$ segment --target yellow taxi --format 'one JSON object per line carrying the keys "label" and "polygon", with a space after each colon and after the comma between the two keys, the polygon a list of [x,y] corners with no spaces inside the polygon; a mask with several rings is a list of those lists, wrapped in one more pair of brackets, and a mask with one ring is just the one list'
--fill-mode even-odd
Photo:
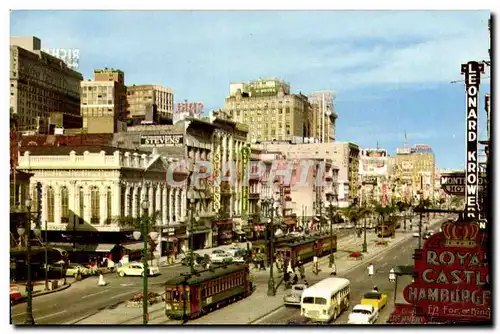
{"label": "yellow taxi", "polygon": [[379,310],[386,306],[388,297],[387,294],[374,291],[373,291],[366,293],[360,303],[362,305],[371,305],[377,309]]}

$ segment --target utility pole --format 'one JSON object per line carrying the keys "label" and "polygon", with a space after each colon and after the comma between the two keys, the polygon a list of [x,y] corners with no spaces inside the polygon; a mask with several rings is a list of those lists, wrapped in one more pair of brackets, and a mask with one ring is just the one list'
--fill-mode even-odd
{"label": "utility pole", "polygon": [[275,296],[276,294],[273,276],[274,258],[274,251],[273,247],[274,233],[274,203],[272,199],[271,198],[270,205],[270,210],[271,208],[270,217],[270,222],[269,220],[268,225],[270,228],[270,245],[269,249],[270,257],[270,261],[269,265],[270,269],[270,276],[268,282],[268,288],[267,295],[270,296]]}

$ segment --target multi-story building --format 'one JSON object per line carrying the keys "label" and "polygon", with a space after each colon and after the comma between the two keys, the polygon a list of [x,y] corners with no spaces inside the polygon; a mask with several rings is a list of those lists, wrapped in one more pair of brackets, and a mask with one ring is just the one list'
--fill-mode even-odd
{"label": "multi-story building", "polygon": [[[137,218],[141,216],[142,205],[145,200],[149,203],[148,214],[160,212],[159,229],[167,225],[169,213],[173,210],[181,211],[180,206],[176,206],[168,195],[173,190],[167,179],[168,166],[156,152],[149,155],[145,152],[113,148],[108,146],[26,146],[19,160],[19,169],[33,174],[30,180],[31,199],[37,200],[36,183],[42,183],[41,220],[46,221],[48,240],[64,248],[78,252],[115,252],[115,262],[125,253],[136,252],[140,255],[141,244],[133,242],[129,231],[133,228],[124,224],[123,217]],[[175,173],[186,176],[188,171],[176,169]],[[45,223],[40,227],[45,230]],[[75,250],[73,243],[78,244]]]}
{"label": "multi-story building", "polygon": [[83,120],[83,130],[89,133],[112,133],[124,130],[123,123],[126,113],[126,87],[124,83],[124,73],[116,69],[108,69],[106,68],[102,70],[98,69],[94,71],[94,80],[81,81],[81,113]]}
{"label": "multi-story building", "polygon": [[[228,176],[233,171],[241,176],[241,172],[230,170],[234,166],[238,170],[242,168],[242,152],[246,145],[247,128],[243,125],[217,118],[207,121],[191,118],[187,118],[173,125],[167,125],[137,126],[129,127],[127,132],[117,133],[113,141],[114,146],[132,149],[150,150],[154,148],[163,156],[180,161],[186,161],[193,171],[198,162],[206,162],[211,164],[214,173],[220,176],[223,172]],[[193,187],[187,184],[180,185],[175,191],[174,196],[179,196],[182,207],[180,214],[171,218],[171,225],[181,226],[185,229],[189,224],[186,209],[189,201],[193,201],[195,216],[200,218],[197,224],[199,228],[194,231],[194,248],[202,248],[232,241],[242,234],[247,221],[245,211],[248,206],[244,201],[242,182],[241,177],[236,177],[233,182],[223,178],[220,184],[216,184],[210,179],[201,178],[199,187]]]}
{"label": "multi-story building", "polygon": [[[173,89],[156,85],[133,85],[127,87],[127,118],[132,119],[137,123],[141,121],[152,121],[157,122],[160,117],[166,119],[173,120],[174,102]],[[152,115],[152,120],[145,119],[148,114]]]}
{"label": "multi-story building", "polygon": [[313,140],[323,143],[334,142],[336,138],[336,124],[335,124],[337,117],[334,106],[334,93],[329,91],[323,91],[321,92],[314,92],[308,97],[311,105],[308,119],[309,125],[309,136],[315,139]]}
{"label": "multi-story building", "polygon": [[392,183],[389,177],[388,164],[388,157],[386,149],[360,149],[359,172],[361,189],[360,193],[361,197],[360,201],[365,201],[366,203],[377,202],[382,202],[382,197],[385,188],[385,196],[384,200],[387,200],[391,194],[387,194],[387,189],[394,189],[391,184]]}
{"label": "multi-story building", "polygon": [[20,131],[27,131],[47,133],[52,122],[50,117],[54,113],[60,113],[76,117],[80,115],[80,83],[83,78],[80,73],[72,70],[61,60],[41,51],[41,40],[31,35],[30,37],[10,37],[10,103],[11,113],[17,116]]}
{"label": "multi-story building", "polygon": [[278,79],[270,79],[266,80],[260,80],[248,83],[234,83],[230,85],[230,96],[225,101],[223,111],[232,121],[249,125],[249,140],[252,142],[262,141],[283,140],[295,140],[298,138],[308,137],[309,132],[308,127],[308,116],[310,105],[306,96],[302,94],[290,94],[290,85]]}
{"label": "multi-story building", "polygon": [[360,186],[359,181],[359,145],[349,142],[335,142],[330,144],[332,147],[333,152],[331,156],[334,163],[339,169],[338,182],[338,192],[339,206],[346,207],[353,203],[355,199],[360,200],[359,195]]}
{"label": "multi-story building", "polygon": [[[299,222],[303,227],[314,218],[317,222],[319,216],[326,216],[327,199],[326,194],[330,193],[337,196],[332,204],[339,207],[342,200],[339,196],[339,189],[338,180],[339,170],[332,158],[334,148],[331,143],[325,143],[297,144],[265,142],[255,146],[265,153],[261,154],[261,160],[266,161],[269,165],[276,161],[280,162],[278,168],[291,173],[290,184],[286,184],[283,176],[278,179],[282,188],[282,197],[280,205],[282,209],[284,221],[291,225]],[[316,184],[317,178],[322,178],[322,182]],[[270,167],[265,175],[271,174]],[[268,182],[266,178],[262,178],[264,182]],[[321,170],[323,163],[325,170]],[[279,153],[266,153],[268,152],[281,152]]]}
{"label": "multi-story building", "polygon": [[395,157],[394,172],[403,185],[405,185],[403,192],[405,193],[404,197],[408,200],[416,201],[418,197],[417,194],[421,192],[423,193],[423,198],[433,199],[434,195],[435,165],[435,158],[431,148],[427,145],[416,145],[410,148],[398,149]]}

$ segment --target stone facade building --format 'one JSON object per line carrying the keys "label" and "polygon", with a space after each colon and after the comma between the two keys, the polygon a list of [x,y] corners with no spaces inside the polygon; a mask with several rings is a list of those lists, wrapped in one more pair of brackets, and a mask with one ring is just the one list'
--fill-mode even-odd
{"label": "stone facade building", "polygon": [[159,117],[171,120],[173,119],[174,105],[174,98],[173,89],[156,85],[133,85],[127,87],[127,118],[137,119],[141,121],[145,120],[148,113],[156,114]]}

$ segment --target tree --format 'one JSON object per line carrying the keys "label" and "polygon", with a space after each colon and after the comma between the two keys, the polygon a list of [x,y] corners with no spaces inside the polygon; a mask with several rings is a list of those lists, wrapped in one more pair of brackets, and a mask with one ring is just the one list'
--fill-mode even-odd
{"label": "tree", "polygon": [[[152,215],[142,216],[141,217],[123,216],[115,217],[113,221],[121,227],[130,228],[136,231],[142,231],[142,224],[146,223],[148,227],[148,232],[154,232],[157,228],[161,219],[161,211],[155,211]],[[147,238],[149,244],[149,248],[148,250],[151,257],[149,258],[153,259],[153,254],[156,247],[156,243],[148,234]]]}

